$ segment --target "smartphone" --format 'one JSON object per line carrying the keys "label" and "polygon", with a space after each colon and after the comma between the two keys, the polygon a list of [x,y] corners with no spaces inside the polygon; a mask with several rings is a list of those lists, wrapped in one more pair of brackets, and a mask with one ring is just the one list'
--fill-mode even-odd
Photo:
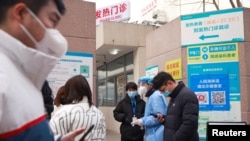
{"label": "smartphone", "polygon": [[[157,118],[157,114],[150,114],[153,116],[156,118]],[[165,118],[165,115],[162,115],[163,118]]]}
{"label": "smartphone", "polygon": [[79,141],[84,141],[87,135],[91,132],[94,127],[94,124],[92,124],[84,134],[80,139]]}

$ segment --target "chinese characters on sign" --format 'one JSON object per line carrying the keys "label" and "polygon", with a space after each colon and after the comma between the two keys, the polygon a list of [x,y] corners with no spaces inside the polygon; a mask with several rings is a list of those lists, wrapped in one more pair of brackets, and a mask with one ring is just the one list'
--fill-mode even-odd
{"label": "chinese characters on sign", "polygon": [[181,16],[181,32],[182,30],[181,38],[182,46],[184,47],[193,45],[213,43],[228,42],[239,42],[244,41],[243,10],[243,8],[236,8],[234,9],[230,9],[215,11],[208,12],[189,15],[185,15]]}
{"label": "chinese characters on sign", "polygon": [[229,79],[228,75],[220,74],[209,74],[205,75],[197,75],[191,76],[191,83],[192,81],[191,89],[195,91],[196,94],[199,101],[200,110],[207,110],[205,111],[212,110],[222,111],[225,110],[229,111],[230,106],[229,101],[230,100],[229,95]]}
{"label": "chinese characters on sign", "polygon": [[237,48],[235,43],[230,43],[226,44],[220,44],[206,45],[193,47],[189,47],[188,50],[188,63],[203,62],[208,62],[225,61],[230,61],[237,60],[238,58],[238,48]]}
{"label": "chinese characters on sign", "polygon": [[199,118],[199,126],[198,128],[200,139],[205,139],[206,135],[206,126],[204,126],[207,121],[222,121],[227,120],[232,121],[236,121],[241,119],[240,108],[241,108],[240,99],[240,84],[238,48],[238,43],[226,43],[224,44],[210,44],[191,46],[187,46],[187,60],[188,66],[187,71],[188,79],[188,85],[195,93],[199,101],[199,107],[200,111]]}
{"label": "chinese characters on sign", "polygon": [[150,1],[146,3],[146,6],[145,4],[141,11],[142,16],[146,15],[148,13],[154,9],[157,5],[157,0],[150,0]]}
{"label": "chinese characters on sign", "polygon": [[129,1],[124,1],[122,2],[105,7],[101,8],[96,10],[96,22],[97,26],[100,22],[111,21],[119,21],[126,20],[130,18],[130,5]]}
{"label": "chinese characters on sign", "polygon": [[181,59],[177,59],[175,60],[169,61],[165,63],[165,71],[169,73],[173,76],[173,78],[177,80],[182,79],[182,66]]}

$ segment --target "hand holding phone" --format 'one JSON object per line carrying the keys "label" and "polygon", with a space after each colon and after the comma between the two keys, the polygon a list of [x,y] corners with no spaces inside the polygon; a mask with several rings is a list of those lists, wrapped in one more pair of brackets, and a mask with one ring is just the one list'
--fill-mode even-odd
{"label": "hand holding phone", "polygon": [[156,118],[165,118],[165,115],[159,114],[150,114]]}
{"label": "hand holding phone", "polygon": [[91,132],[94,127],[94,124],[92,124],[89,128],[80,139],[79,141],[85,141],[86,136]]}

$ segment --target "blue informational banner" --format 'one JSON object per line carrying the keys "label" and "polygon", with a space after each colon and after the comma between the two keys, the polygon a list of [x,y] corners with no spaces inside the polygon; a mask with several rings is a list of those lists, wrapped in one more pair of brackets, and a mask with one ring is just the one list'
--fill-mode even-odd
{"label": "blue informational banner", "polygon": [[[188,67],[188,78],[190,78],[194,75],[200,75],[217,74],[228,74],[229,80],[229,92],[232,93],[240,93],[240,86],[239,81],[240,83],[239,70],[239,62],[227,62],[223,63],[215,63],[197,64],[189,64]],[[191,79],[188,79],[188,82],[189,86],[192,86],[192,83]]]}
{"label": "blue informational banner", "polygon": [[190,77],[191,79],[190,81],[192,82],[190,87],[196,94],[199,101],[199,106],[200,110],[207,111],[205,110],[224,111],[229,111],[230,109],[229,87],[229,76],[226,74],[207,74],[205,75],[194,75]]}

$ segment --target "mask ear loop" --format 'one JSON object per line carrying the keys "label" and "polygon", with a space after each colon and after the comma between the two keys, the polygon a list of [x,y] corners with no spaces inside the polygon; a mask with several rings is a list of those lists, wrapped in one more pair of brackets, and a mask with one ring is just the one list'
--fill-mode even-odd
{"label": "mask ear loop", "polygon": [[37,44],[37,42],[27,29],[21,24],[20,25],[20,26],[22,29],[26,34],[32,41],[36,46]]}
{"label": "mask ear loop", "polygon": [[[45,30],[48,28],[44,26],[44,25],[38,17],[28,8],[27,9],[27,10],[31,15],[35,20],[36,18],[36,20],[44,29]],[[57,13],[60,18],[61,16],[61,14]]]}
{"label": "mask ear loop", "polygon": [[48,29],[44,26],[44,25],[38,17],[37,19],[37,17],[28,7],[27,10],[36,21],[41,25],[44,30]]}
{"label": "mask ear loop", "polygon": [[[24,27],[21,23],[20,26],[22,29],[26,34],[32,41],[36,46],[37,44],[38,43],[28,30],[27,31],[26,27]],[[28,8],[25,9],[31,14],[31,15],[35,20],[36,18],[36,20],[42,27],[43,28],[46,30],[46,28],[45,27],[37,17],[38,16],[34,16],[36,15]]]}

